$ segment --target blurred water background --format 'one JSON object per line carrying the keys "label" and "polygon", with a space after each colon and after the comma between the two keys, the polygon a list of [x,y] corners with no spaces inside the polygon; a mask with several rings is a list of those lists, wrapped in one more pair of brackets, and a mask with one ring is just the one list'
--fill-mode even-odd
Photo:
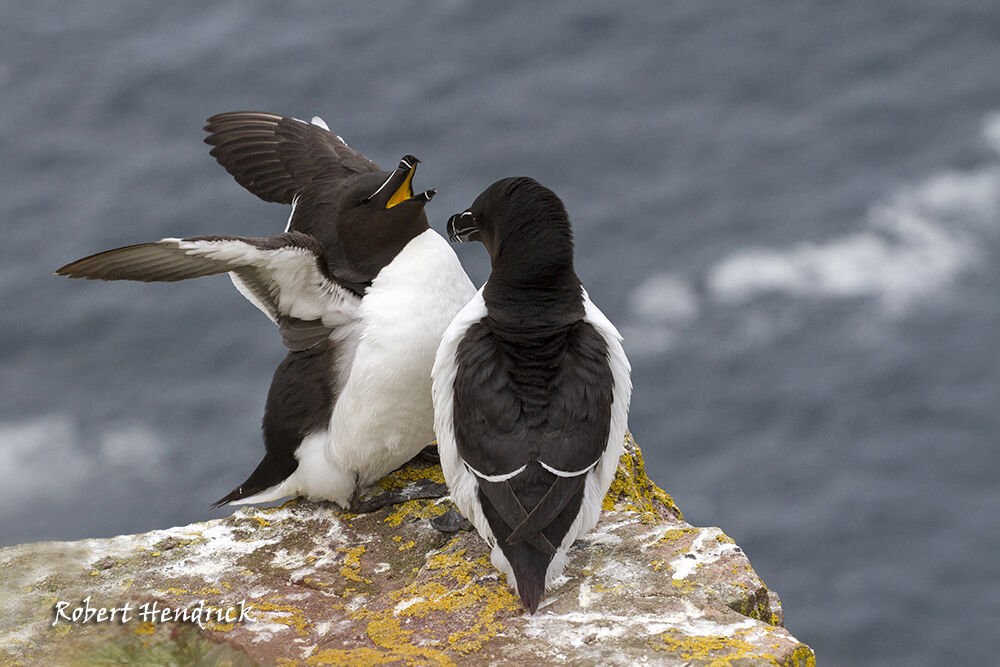
{"label": "blurred water background", "polygon": [[[411,152],[423,160],[416,186],[440,189],[427,211],[436,230],[495,178],[531,174],[563,196],[576,228],[578,271],[593,298],[625,334],[636,382],[630,421],[655,480],[673,495],[691,523],[720,526],[745,548],[759,574],[784,600],[788,628],[817,650],[820,665],[993,665],[1000,645],[1000,474],[1000,268],[1000,6],[993,1],[788,3],[664,2],[485,2],[275,3],[257,2],[0,3],[0,258],[0,540],[3,544],[137,532],[223,516],[208,505],[243,479],[263,453],[258,426],[270,375],[284,352],[274,328],[221,277],[173,285],[73,282],[51,275],[56,267],[94,251],[169,236],[221,233],[261,236],[281,232],[288,212],[245,193],[208,155],[200,125],[212,113],[245,108],[323,118],[352,145],[385,167]],[[489,273],[479,245],[456,250],[477,284]]]}

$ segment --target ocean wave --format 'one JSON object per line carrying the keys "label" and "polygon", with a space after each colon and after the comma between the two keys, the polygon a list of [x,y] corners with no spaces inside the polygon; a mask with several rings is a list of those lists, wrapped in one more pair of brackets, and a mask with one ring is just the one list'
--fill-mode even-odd
{"label": "ocean wave", "polygon": [[693,288],[679,276],[659,273],[648,277],[630,294],[628,306],[629,318],[622,328],[622,332],[628,352],[643,356],[660,353],[670,348],[679,336],[683,327],[697,318],[700,311],[699,298]]}
{"label": "ocean wave", "polygon": [[[867,297],[877,299],[889,312],[900,313],[925,298],[939,293],[962,273],[983,259],[982,243],[995,233],[1000,212],[1000,166],[992,164],[970,171],[948,171],[931,176],[919,183],[900,188],[869,208],[865,228],[822,242],[804,242],[785,248],[750,248],[737,251],[709,268],[706,283],[712,297],[722,303],[742,303],[762,295],[774,293],[800,297],[821,298]],[[986,142],[1000,154],[1000,114],[992,114],[984,120],[983,135]]]}
{"label": "ocean wave", "polygon": [[[890,317],[904,314],[917,304],[944,293],[961,275],[983,262],[986,247],[996,236],[1000,220],[1000,165],[995,161],[967,171],[950,170],[935,174],[917,183],[895,189],[869,208],[862,228],[824,241],[803,241],[787,247],[750,247],[737,250],[706,268],[701,280],[659,273],[648,278],[631,293],[628,318],[622,328],[630,351],[640,356],[663,353],[675,345],[683,327],[689,326],[707,307],[751,304],[757,298],[770,295],[813,300],[860,298],[874,300]],[[1000,112],[984,116],[981,133],[985,144],[1000,156]],[[704,284],[704,293],[698,294],[691,284]]]}
{"label": "ocean wave", "polygon": [[92,437],[85,434],[74,419],[66,415],[55,414],[20,420],[0,421],[0,488],[4,497],[5,513],[37,500],[71,499],[83,492],[91,485],[111,475],[127,475],[144,479],[155,479],[166,444],[156,432],[143,424],[114,424]]}

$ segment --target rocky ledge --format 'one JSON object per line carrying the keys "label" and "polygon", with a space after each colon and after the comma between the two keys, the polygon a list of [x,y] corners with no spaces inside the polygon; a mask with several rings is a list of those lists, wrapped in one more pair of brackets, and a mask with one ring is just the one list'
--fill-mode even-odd
{"label": "rocky ledge", "polygon": [[[429,520],[446,512],[451,502],[415,499],[368,514],[350,514],[331,505],[291,501],[279,507],[241,509],[228,518],[131,536],[21,545],[0,550],[0,665],[70,664],[283,665],[419,665],[560,664],[587,665],[815,665],[814,652],[784,629],[779,597],[765,587],[740,548],[718,528],[698,528],[686,523],[670,497],[647,478],[638,446],[627,435],[626,450],[597,528],[574,546],[568,568],[533,616],[527,616],[490,563],[486,546],[474,533],[443,534],[429,526]],[[423,480],[443,481],[439,466],[413,463],[380,482],[383,489],[404,491]]]}

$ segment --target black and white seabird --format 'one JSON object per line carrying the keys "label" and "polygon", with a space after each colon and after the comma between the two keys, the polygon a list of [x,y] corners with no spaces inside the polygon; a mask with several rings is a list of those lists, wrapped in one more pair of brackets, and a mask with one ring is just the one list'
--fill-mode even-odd
{"label": "black and white seabird", "polygon": [[492,271],[486,284],[458,314],[443,335],[432,372],[435,420],[441,463],[453,500],[492,548],[491,560],[519,595],[524,606],[533,614],[546,587],[563,571],[571,543],[597,524],[603,498],[613,479],[623,447],[631,390],[630,369],[618,331],[590,300],[574,270],[572,231],[562,200],[530,177],[501,179],[482,192],[469,209],[450,218],[447,229],[453,242],[481,241],[490,253]]}
{"label": "black and white seabird", "polygon": [[391,173],[351,149],[317,117],[310,122],[259,112],[234,112],[211,117],[206,128],[213,155],[243,186],[262,199],[293,206],[285,232],[274,237],[201,236],[182,239],[172,238],[106,251],[66,265],[55,272],[69,277],[109,280],[173,281],[227,272],[240,292],[277,324],[288,353],[273,375],[263,417],[264,458],[246,481],[215,504],[265,502],[296,495],[333,501],[344,507],[356,507],[361,490],[419,453],[434,437],[429,374],[442,331],[475,291],[448,242],[430,228],[423,208],[435,191],[413,194],[412,181],[418,160],[408,154]]}

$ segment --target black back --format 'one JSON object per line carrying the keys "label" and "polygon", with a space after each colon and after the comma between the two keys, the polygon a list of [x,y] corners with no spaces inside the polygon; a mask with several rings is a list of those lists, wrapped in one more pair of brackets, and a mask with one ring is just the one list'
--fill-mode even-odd
{"label": "black back", "polygon": [[460,455],[475,471],[488,476],[505,475],[525,466],[524,471],[500,483],[479,479],[479,498],[484,514],[515,574],[522,601],[531,613],[537,608],[549,563],[581,509],[587,475],[559,476],[543,468],[542,463],[562,472],[585,472],[599,461],[609,439],[613,378],[608,359],[608,346],[601,334],[586,321],[583,290],[573,268],[572,236],[567,214],[558,196],[529,178],[500,180],[482,193],[470,209],[482,241],[491,254],[492,273],[483,292],[487,315],[469,328],[457,348],[454,393],[454,419],[456,446]]}

